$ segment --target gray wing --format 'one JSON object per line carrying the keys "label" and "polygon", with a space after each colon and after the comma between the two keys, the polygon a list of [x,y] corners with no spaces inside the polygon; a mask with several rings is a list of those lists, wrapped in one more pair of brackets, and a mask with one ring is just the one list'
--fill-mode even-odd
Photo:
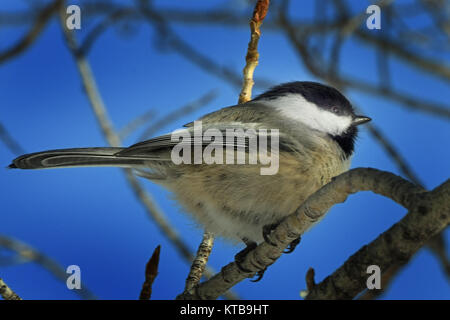
{"label": "gray wing", "polygon": [[[194,138],[195,128],[194,123],[187,124],[184,129],[135,144],[127,148],[83,148],[51,150],[24,155],[15,159],[9,168],[32,169],[37,169],[61,167],[94,166],[111,166],[128,167],[145,166],[150,161],[171,161],[171,152],[173,147],[179,143],[181,139],[173,138],[183,133],[190,138],[184,138],[181,142],[192,146],[199,144],[203,147],[212,143],[216,146],[231,147],[235,149],[245,150],[249,147],[250,135],[240,139],[229,140],[225,138],[221,140],[212,139],[204,140],[205,135],[210,128],[223,137],[231,132],[246,132],[250,129],[255,131],[258,144],[260,138],[271,139],[271,131],[267,130],[267,134],[262,134],[260,129],[270,129],[266,124],[262,125],[261,119],[268,119],[267,107],[252,103],[229,107],[206,115],[200,119],[202,124],[201,136],[198,140]],[[283,134],[280,128],[278,137],[280,150],[290,151],[294,141],[290,136]],[[282,127],[280,125],[273,125],[273,128]]]}
{"label": "gray wing", "polygon": [[[175,145],[180,144],[193,147],[193,146],[200,145],[202,149],[211,144],[218,147],[248,150],[252,138],[256,140],[259,147],[261,139],[265,139],[268,146],[272,145],[269,140],[273,138],[274,134],[270,129],[263,132],[259,129],[264,129],[257,123],[247,123],[243,124],[235,123],[215,123],[202,128],[201,135],[196,135],[200,138],[194,138],[194,125],[173,133],[164,135],[138,143],[120,151],[115,155],[125,157],[149,157],[149,160],[170,161],[171,150]],[[285,149],[289,144],[290,139],[281,133],[277,134],[280,149]],[[223,139],[215,139],[216,135],[220,135]]]}
{"label": "gray wing", "polygon": [[[224,137],[232,131],[237,133],[242,132],[250,133],[252,129],[255,131],[259,142],[261,138],[270,139],[272,135],[271,129],[278,129],[279,148],[285,150],[290,150],[293,142],[291,137],[283,133],[280,124],[268,125],[266,120],[262,125],[262,120],[270,119],[269,108],[258,103],[246,103],[246,104],[227,107],[208,114],[199,119],[202,123],[202,137],[212,129]],[[209,141],[197,140],[194,139],[194,121],[183,126],[186,128],[177,131],[135,144],[117,153],[117,155],[128,156],[140,156],[151,155],[162,160],[170,160],[170,150],[181,141],[172,137],[174,133],[184,134],[191,137],[182,139],[182,143],[188,144],[192,146],[199,144],[204,147],[212,142],[215,145],[226,147],[241,148],[248,148],[249,144],[249,138],[228,140],[223,138],[222,141],[213,140]],[[266,132],[260,130],[265,128]]]}

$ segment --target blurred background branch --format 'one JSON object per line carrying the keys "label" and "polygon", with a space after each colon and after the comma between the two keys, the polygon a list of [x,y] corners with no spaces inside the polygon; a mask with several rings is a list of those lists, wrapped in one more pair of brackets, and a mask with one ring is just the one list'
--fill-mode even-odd
{"label": "blurred background branch", "polygon": [[9,133],[6,129],[4,125],[0,122],[0,139],[5,146],[12,154],[17,155],[17,156],[25,153],[24,149],[21,146]]}
{"label": "blurred background branch", "polygon": [[[73,56],[78,68],[83,85],[97,120],[105,138],[111,147],[117,147],[121,145],[120,139],[112,125],[105,106],[98,90],[95,79],[88,62],[83,51],[79,50],[78,44],[73,31],[67,29],[65,23],[65,13],[64,8],[60,12],[60,21],[65,37],[67,45]],[[135,194],[140,201],[145,207],[150,217],[156,224],[164,235],[169,239],[181,255],[189,262],[193,261],[194,257],[191,251],[179,235],[174,226],[169,223],[164,212],[159,208],[151,195],[147,192],[133,173],[131,169],[123,169],[127,180]],[[209,277],[215,273],[209,268],[205,270],[204,276]],[[236,298],[236,295],[232,293],[227,293],[226,297],[232,298]],[[211,100],[211,93],[206,97],[208,102]]]}
{"label": "blurred background branch", "polygon": [[[20,241],[4,235],[0,235],[0,252],[4,251],[0,258],[0,266],[10,265],[14,265],[31,262],[39,265],[52,274],[56,279],[60,281],[65,285],[67,280],[68,274],[63,266],[51,258],[26,243]],[[83,299],[90,300],[97,299],[96,295],[91,292],[83,282],[81,289],[73,290],[74,293],[78,295]],[[9,251],[13,252],[13,256],[5,254],[5,251]]]}

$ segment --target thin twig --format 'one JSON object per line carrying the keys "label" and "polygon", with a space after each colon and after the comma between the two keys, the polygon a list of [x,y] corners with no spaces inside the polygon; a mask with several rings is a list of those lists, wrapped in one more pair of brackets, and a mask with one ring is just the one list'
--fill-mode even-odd
{"label": "thin twig", "polygon": [[268,11],[270,0],[258,0],[255,6],[250,24],[251,38],[248,47],[246,57],[246,64],[243,70],[243,83],[241,91],[239,95],[238,104],[241,104],[251,100],[252,93],[252,89],[254,84],[253,75],[255,69],[258,64],[259,54],[257,49],[259,40],[261,35],[260,27]]}
{"label": "thin twig", "polygon": [[[43,253],[34,248],[27,244],[15,239],[6,236],[0,235],[0,248],[4,248],[11,251],[15,252],[20,258],[20,262],[31,262],[36,263],[41,266],[57,279],[65,284],[66,283],[68,274],[67,274],[65,269],[60,264]],[[81,289],[73,290],[74,293],[78,295],[83,299],[88,300],[93,300],[97,298],[84,284]]]}
{"label": "thin twig", "polygon": [[302,298],[306,298],[309,293],[314,287],[316,285],[315,280],[315,270],[311,267],[310,267],[307,272],[305,278],[306,286],[307,286],[306,290],[302,290],[300,293],[300,295]]}
{"label": "thin twig", "polygon": [[150,109],[152,110],[149,110],[143,114],[137,117],[126,125],[118,132],[119,138],[122,142],[124,140],[131,134],[140,127],[147,123],[150,119],[154,118],[156,114],[156,110]]}
{"label": "thin twig", "polygon": [[428,113],[443,118],[450,119],[450,110],[447,106],[423,100],[423,99],[407,95],[383,86],[377,86],[365,81],[347,76],[340,75],[339,78],[329,78],[326,66],[318,56],[312,56],[307,46],[307,38],[294,27],[287,17],[286,8],[282,6],[279,15],[279,22],[289,39],[296,49],[303,63],[313,75],[327,81],[331,81],[336,85],[343,88],[353,89],[377,96],[381,96],[385,98],[396,102],[408,108]]}
{"label": "thin twig", "polygon": [[16,155],[20,155],[25,153],[24,149],[21,146],[9,133],[3,125],[4,124],[0,123],[0,139],[11,152]]}
{"label": "thin twig", "polygon": [[0,294],[4,300],[22,300],[22,298],[18,295],[4,282],[2,278],[0,278]]}
{"label": "thin twig", "polygon": [[158,269],[160,252],[160,245],[158,245],[154,251],[146,266],[145,275],[145,279],[139,298],[139,300],[149,300],[151,296],[153,283],[158,273]]}
{"label": "thin twig", "polygon": [[185,288],[184,292],[190,292],[200,281],[203,274],[211,252],[213,247],[214,239],[213,234],[205,231],[202,240],[200,244],[195,258],[193,262],[188,276],[186,280]]}
{"label": "thin twig", "polygon": [[[379,265],[382,270],[387,270],[391,266],[408,259],[431,237],[440,232],[450,221],[450,179],[437,188],[430,192],[426,192],[421,188],[402,178],[391,173],[369,168],[357,168],[339,175],[308,198],[295,212],[284,219],[268,236],[269,243],[265,241],[249,252],[240,263],[241,269],[233,262],[222,268],[221,272],[196,287],[192,295],[183,297],[187,299],[216,299],[219,295],[241,281],[270,266],[282,255],[285,248],[325,215],[334,204],[344,202],[350,194],[362,191],[371,191],[391,199],[409,210],[406,216],[378,238],[358,251],[345,265],[332,275],[333,280],[326,280],[314,286],[307,296],[308,299],[323,298],[352,298],[364,289],[367,276],[366,272],[367,263]],[[337,286],[334,291],[332,285]],[[357,270],[361,272],[351,272]]]}
{"label": "thin twig", "polygon": [[[159,39],[165,43],[169,44],[172,49],[200,68],[209,72],[222,79],[226,80],[236,87],[241,87],[242,83],[242,78],[232,69],[225,66],[218,65],[214,60],[208,57],[196,49],[171,29],[169,25],[163,17],[155,10],[146,3],[146,1],[141,1],[140,11],[145,19],[156,28]],[[267,87],[271,85],[271,81],[264,79],[258,79],[258,86],[263,87]]]}
{"label": "thin twig", "polygon": [[15,44],[9,48],[2,52],[0,52],[0,64],[1,64],[14,57],[22,53],[31,46],[41,33],[47,24],[54,13],[55,13],[62,3],[62,0],[55,0],[43,9],[38,15],[33,25],[27,33]]}
{"label": "thin twig", "polygon": [[96,25],[86,36],[81,44],[78,50],[86,56],[91,49],[93,45],[100,36],[102,34],[111,26],[118,21],[128,18],[136,17],[139,15],[134,11],[136,10],[121,8],[107,15],[107,17]]}
{"label": "thin twig", "polygon": [[[416,204],[411,206],[409,212],[404,218],[382,234],[368,245],[363,247],[354,254],[340,267],[331,275],[315,286],[312,292],[308,295],[307,299],[352,299],[365,288],[367,276],[366,269],[368,265],[375,264],[382,270],[396,274],[401,266],[408,262],[415,253],[434,236],[441,232],[450,223],[450,179],[434,190],[416,197]],[[360,270],[360,272],[350,272],[350,270]]]}
{"label": "thin twig", "polygon": [[191,102],[182,107],[175,110],[167,114],[163,117],[157,121],[153,122],[147,127],[139,138],[140,141],[147,139],[153,136],[157,132],[169,124],[199,109],[204,107],[217,97],[217,90],[211,90],[194,101]]}

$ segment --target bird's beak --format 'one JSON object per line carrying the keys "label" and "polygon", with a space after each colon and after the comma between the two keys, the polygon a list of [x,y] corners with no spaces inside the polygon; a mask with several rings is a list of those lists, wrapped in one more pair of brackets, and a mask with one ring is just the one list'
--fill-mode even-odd
{"label": "bird's beak", "polygon": [[366,116],[356,115],[353,118],[352,125],[357,126],[363,124],[372,120],[372,119]]}

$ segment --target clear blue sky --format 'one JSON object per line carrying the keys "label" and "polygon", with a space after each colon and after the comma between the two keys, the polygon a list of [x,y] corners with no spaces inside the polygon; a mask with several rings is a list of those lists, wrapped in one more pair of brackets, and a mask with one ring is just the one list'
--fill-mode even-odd
{"label": "clear blue sky", "polygon": [[[172,299],[182,291],[189,267],[151,221],[129,188],[121,171],[114,168],[82,168],[35,171],[0,170],[1,206],[0,233],[28,243],[56,260],[64,266],[75,264],[81,267],[83,283],[102,299],[137,299],[142,285],[145,265],[153,250],[160,243],[162,247],[159,274],[153,286],[153,299]],[[20,57],[0,66],[0,120],[27,152],[69,147],[102,146],[106,145],[83,90],[75,64],[66,47],[57,20],[53,19],[36,43]],[[149,109],[154,109],[159,117],[196,99],[211,89],[218,89],[219,96],[205,108],[179,120],[158,133],[175,129],[206,112],[236,103],[239,90],[228,83],[198,68],[174,52],[155,49],[155,31],[146,25],[135,24],[136,33],[125,38],[114,28],[106,32],[94,46],[88,57],[114,126],[120,128]],[[369,193],[360,193],[333,207],[324,220],[304,236],[301,244],[293,254],[284,256],[266,272],[264,279],[258,283],[244,281],[234,288],[244,299],[300,299],[299,292],[306,287],[304,279],[309,266],[316,269],[316,282],[330,274],[363,245],[368,243],[404,216],[405,210],[388,199]],[[436,187],[450,176],[449,121],[411,111],[394,103],[349,91],[348,98],[357,104],[390,139],[408,160],[428,188]],[[247,27],[187,26],[179,24],[173,27],[183,38],[201,52],[239,73],[243,65],[249,34]],[[397,278],[384,299],[450,299],[449,286],[437,261],[428,251],[422,250]],[[290,45],[282,35],[264,31],[260,43],[260,62],[255,74],[277,83],[295,80],[315,80],[304,68]],[[76,295],[34,263],[12,266],[0,266],[0,276],[26,299],[79,299]],[[448,104],[450,99],[448,83],[427,77],[397,61],[391,62],[394,87],[421,98]],[[203,233],[171,198],[168,192],[147,181],[142,181],[191,249],[195,251]],[[342,70],[361,79],[375,79],[375,54],[372,49],[349,40],[344,47]],[[397,173],[397,168],[363,128],[351,167],[372,167]],[[241,249],[218,239],[210,259],[211,266],[218,270],[233,259],[234,254]],[[0,50],[10,46],[24,33],[27,28],[0,28]],[[157,7],[202,8],[205,2],[156,1]],[[307,0],[290,8],[294,16],[311,16],[312,6]],[[2,0],[0,11],[26,9],[26,1]],[[7,166],[15,155],[0,144],[0,165]],[[82,25],[77,35],[82,38],[92,25]],[[134,143],[139,135],[135,134],[125,141],[126,145]],[[225,1],[212,1],[211,7],[228,5]],[[355,11],[370,3],[358,2]],[[235,7],[240,1],[230,1]]]}

